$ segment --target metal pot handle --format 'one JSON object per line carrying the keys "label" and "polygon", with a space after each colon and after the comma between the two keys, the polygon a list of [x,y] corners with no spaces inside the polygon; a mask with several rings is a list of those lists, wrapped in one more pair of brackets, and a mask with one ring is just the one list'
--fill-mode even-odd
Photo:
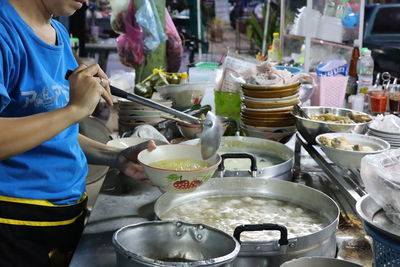
{"label": "metal pot handle", "polygon": [[251,167],[250,168],[251,172],[256,172],[257,170],[257,163],[256,158],[253,154],[244,152],[242,153],[225,153],[221,155],[222,160],[221,161],[220,165],[218,167],[218,171],[224,171],[225,169],[224,163],[225,159],[240,158],[246,158],[250,159],[251,163]]}
{"label": "metal pot handle", "polygon": [[233,235],[238,242],[241,243],[240,238],[241,233],[247,231],[263,231],[267,230],[267,231],[271,230],[275,230],[280,231],[281,235],[281,236],[278,242],[281,246],[286,245],[288,245],[289,241],[288,240],[288,232],[286,227],[282,225],[278,224],[267,223],[263,224],[258,224],[244,225],[240,225],[235,228],[234,233]]}

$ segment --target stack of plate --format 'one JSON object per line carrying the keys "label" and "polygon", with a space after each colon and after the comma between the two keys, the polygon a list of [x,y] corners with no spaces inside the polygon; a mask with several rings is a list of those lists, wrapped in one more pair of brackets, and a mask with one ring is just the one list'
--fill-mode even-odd
{"label": "stack of plate", "polygon": [[383,130],[379,130],[369,127],[368,135],[377,137],[382,139],[388,142],[391,146],[391,148],[400,148],[400,133],[381,131]]}
{"label": "stack of plate", "polygon": [[293,134],[296,130],[295,123],[295,119],[292,115],[293,105],[300,103],[298,91],[301,84],[297,83],[283,86],[265,86],[245,84],[242,85],[242,90],[243,94],[241,111],[242,129],[248,136],[261,138],[278,141]]}
{"label": "stack of plate", "polygon": [[[162,115],[166,113],[144,106],[135,102],[122,99],[118,99],[118,116],[119,134],[132,130],[137,126],[145,124],[155,125],[165,119]],[[153,100],[165,106],[172,107],[172,101],[166,100]]]}

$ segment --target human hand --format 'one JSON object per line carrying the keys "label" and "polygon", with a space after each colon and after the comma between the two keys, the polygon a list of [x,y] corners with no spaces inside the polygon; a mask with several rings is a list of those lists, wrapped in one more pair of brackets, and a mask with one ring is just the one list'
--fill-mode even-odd
{"label": "human hand", "polygon": [[156,146],[155,142],[151,140],[152,141],[147,141],[139,144],[135,146],[132,146],[118,153],[117,158],[117,168],[126,175],[133,178],[141,180],[147,180],[148,178],[144,172],[143,168],[138,162],[137,156],[141,151],[145,149],[154,150]]}
{"label": "human hand", "polygon": [[107,75],[102,70],[97,64],[88,67],[82,64],[69,76],[70,88],[70,100],[68,106],[73,107],[76,112],[77,110],[78,121],[90,115],[94,110],[101,98],[102,98],[106,101],[108,105],[112,105],[112,98]]}

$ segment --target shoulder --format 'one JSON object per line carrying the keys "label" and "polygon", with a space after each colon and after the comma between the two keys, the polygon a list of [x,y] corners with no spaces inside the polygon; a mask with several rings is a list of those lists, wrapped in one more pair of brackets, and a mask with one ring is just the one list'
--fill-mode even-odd
{"label": "shoulder", "polygon": [[64,36],[70,37],[69,36],[69,34],[67,30],[62,23],[54,19],[52,19],[52,23],[53,27],[57,30],[56,31]]}
{"label": "shoulder", "polygon": [[2,53],[14,51],[18,44],[17,43],[17,38],[15,38],[16,33],[14,29],[5,20],[0,15],[0,51],[2,51]]}

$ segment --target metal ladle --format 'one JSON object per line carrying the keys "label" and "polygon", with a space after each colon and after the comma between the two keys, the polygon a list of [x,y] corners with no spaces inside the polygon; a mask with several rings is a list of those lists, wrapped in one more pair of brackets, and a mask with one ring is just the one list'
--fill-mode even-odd
{"label": "metal ladle", "polygon": [[110,86],[111,91],[112,95],[116,96],[150,107],[172,115],[180,119],[190,123],[199,124],[203,125],[203,130],[200,138],[201,142],[201,151],[203,159],[207,159],[213,156],[219,148],[221,140],[222,132],[221,122],[216,115],[209,111],[206,115],[206,119],[202,120],[198,118],[168,107],[146,98],[133,94],[124,91],[113,86]]}
{"label": "metal ladle", "polygon": [[[206,116],[204,120],[198,118],[168,107],[146,98],[127,92],[116,87],[110,85],[111,93],[112,95],[126,99],[161,111],[172,115],[180,119],[190,123],[199,124],[203,125],[203,130],[200,138],[201,142],[201,152],[203,159],[207,159],[211,157],[215,154],[218,149],[220,145],[222,133],[222,127],[220,121],[216,115],[209,111]],[[72,71],[68,70],[65,77],[68,81],[69,76],[72,74]]]}

